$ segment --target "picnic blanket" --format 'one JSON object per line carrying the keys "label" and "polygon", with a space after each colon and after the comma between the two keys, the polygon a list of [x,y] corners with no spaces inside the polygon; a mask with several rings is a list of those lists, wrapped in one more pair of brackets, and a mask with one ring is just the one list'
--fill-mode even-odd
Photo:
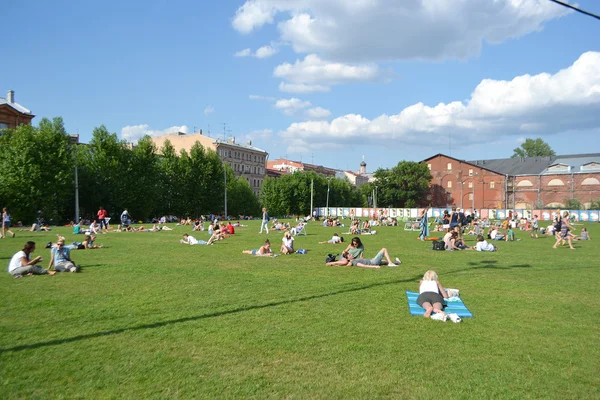
{"label": "picnic blanket", "polygon": [[[455,313],[462,318],[472,318],[473,316],[471,312],[467,308],[461,299],[457,297],[453,297],[449,299],[445,299],[445,306],[444,311],[448,314]],[[406,290],[406,293],[408,304],[410,314],[414,316],[420,316],[424,315],[425,311],[423,308],[416,303],[419,293]]]}

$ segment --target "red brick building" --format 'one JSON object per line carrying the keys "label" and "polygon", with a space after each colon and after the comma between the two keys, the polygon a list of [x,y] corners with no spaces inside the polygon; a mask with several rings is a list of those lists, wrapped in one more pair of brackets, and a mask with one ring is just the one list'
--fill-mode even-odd
{"label": "red brick building", "polygon": [[30,110],[15,102],[14,95],[14,91],[10,90],[7,93],[7,98],[0,98],[0,129],[13,129],[21,124],[30,125],[33,118],[35,117]]}
{"label": "red brick building", "polygon": [[593,200],[600,200],[600,153],[557,156],[464,161],[440,153],[421,162],[428,164],[432,177],[430,191],[427,196],[427,203],[437,207],[455,206],[467,209],[497,208],[528,209],[547,207],[564,207],[566,200],[576,199],[586,206]]}

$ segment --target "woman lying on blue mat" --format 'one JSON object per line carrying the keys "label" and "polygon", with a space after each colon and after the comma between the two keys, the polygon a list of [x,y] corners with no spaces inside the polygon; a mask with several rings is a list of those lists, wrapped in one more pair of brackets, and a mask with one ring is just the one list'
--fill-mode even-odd
{"label": "woman lying on blue mat", "polygon": [[438,313],[443,313],[443,306],[444,298],[449,298],[438,279],[437,273],[431,269],[424,274],[423,278],[419,283],[419,295],[417,299],[417,304],[424,308],[426,311],[424,315],[425,318],[429,318],[433,312]]}

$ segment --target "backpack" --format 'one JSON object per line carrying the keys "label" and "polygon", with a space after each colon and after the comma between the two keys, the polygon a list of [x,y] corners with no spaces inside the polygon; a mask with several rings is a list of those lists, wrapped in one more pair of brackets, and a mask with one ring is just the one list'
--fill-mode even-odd
{"label": "backpack", "polygon": [[336,260],[337,255],[328,254],[325,261],[327,263],[331,262],[335,262]]}
{"label": "backpack", "polygon": [[433,241],[433,245],[432,250],[445,250],[445,245],[444,241],[440,240],[435,240],[437,241]]}

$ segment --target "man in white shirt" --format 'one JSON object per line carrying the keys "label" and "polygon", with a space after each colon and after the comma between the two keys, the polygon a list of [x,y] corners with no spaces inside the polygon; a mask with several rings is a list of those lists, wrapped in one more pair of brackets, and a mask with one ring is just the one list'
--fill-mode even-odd
{"label": "man in white shirt", "polygon": [[483,251],[490,252],[497,251],[497,249],[494,245],[487,242],[481,234],[477,238],[477,244],[472,248],[478,251]]}

